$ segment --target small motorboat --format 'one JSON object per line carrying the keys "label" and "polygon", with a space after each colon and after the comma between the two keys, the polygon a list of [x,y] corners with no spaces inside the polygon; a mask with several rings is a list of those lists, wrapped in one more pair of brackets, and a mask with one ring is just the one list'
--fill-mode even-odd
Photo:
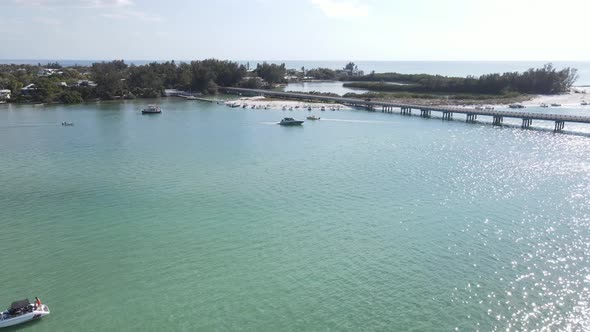
{"label": "small motorboat", "polygon": [[60,124],[63,126],[72,126],[75,124],[72,122],[65,122],[65,121]]}
{"label": "small motorboat", "polygon": [[148,107],[142,110],[142,114],[159,114],[161,113],[161,109],[159,106],[155,105],[151,104],[153,105],[148,105]]}
{"label": "small motorboat", "polygon": [[581,104],[582,106],[586,106],[589,105],[586,101],[582,101]]}
{"label": "small motorboat", "polygon": [[43,304],[37,299],[37,303],[30,303],[28,299],[23,299],[25,300],[16,301],[12,303],[9,309],[0,313],[0,328],[11,326],[39,319],[50,314],[50,311],[47,305]]}
{"label": "small motorboat", "polygon": [[307,110],[310,111],[312,110],[312,107],[310,106],[308,106]]}
{"label": "small motorboat", "polygon": [[317,117],[313,115],[311,116],[309,116],[305,119],[310,120],[320,120],[320,117]]}
{"label": "small motorboat", "polygon": [[526,107],[525,106],[521,104],[511,104],[510,103],[509,108],[517,109],[521,109]]}
{"label": "small motorboat", "polygon": [[562,105],[558,103],[552,103],[551,106],[554,107],[561,107]]}
{"label": "small motorboat", "polygon": [[284,126],[296,126],[301,125],[305,122],[303,121],[296,120],[292,118],[286,117],[287,118],[283,118],[278,124]]}

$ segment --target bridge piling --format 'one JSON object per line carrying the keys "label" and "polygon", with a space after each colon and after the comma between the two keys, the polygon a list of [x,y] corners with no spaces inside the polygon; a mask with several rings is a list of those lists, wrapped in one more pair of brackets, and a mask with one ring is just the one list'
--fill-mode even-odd
{"label": "bridge piling", "polygon": [[446,120],[450,121],[453,120],[453,113],[449,111],[443,111],[442,120]]}
{"label": "bridge piling", "polygon": [[475,123],[477,118],[477,114],[467,114],[466,122],[471,123]]}
{"label": "bridge piling", "polygon": [[522,120],[522,124],[521,128],[526,129],[530,128],[530,127],[532,124],[532,119],[524,118]]}
{"label": "bridge piling", "polygon": [[564,128],[564,126],[565,122],[563,121],[555,121],[555,127],[554,132],[561,132]]}
{"label": "bridge piling", "polygon": [[501,126],[503,122],[503,116],[495,115],[493,117],[493,125],[497,126]]}

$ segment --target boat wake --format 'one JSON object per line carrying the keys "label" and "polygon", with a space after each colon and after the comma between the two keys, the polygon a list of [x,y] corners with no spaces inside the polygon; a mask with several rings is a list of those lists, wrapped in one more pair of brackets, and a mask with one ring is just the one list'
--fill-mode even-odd
{"label": "boat wake", "polygon": [[351,123],[356,123],[375,124],[386,124],[395,123],[395,121],[389,121],[369,120],[358,120],[346,119],[342,119],[324,118],[322,116],[321,121],[346,122]]}

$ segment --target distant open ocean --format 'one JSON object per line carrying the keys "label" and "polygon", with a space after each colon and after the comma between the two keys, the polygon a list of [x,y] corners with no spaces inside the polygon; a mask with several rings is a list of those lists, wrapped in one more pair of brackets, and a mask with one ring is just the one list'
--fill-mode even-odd
{"label": "distant open ocean", "polygon": [[[374,71],[378,73],[387,72],[395,72],[412,74],[423,73],[465,77],[470,75],[477,76],[484,74],[523,71],[528,69],[541,67],[545,64],[551,62],[556,68],[570,67],[577,68],[579,77],[575,85],[590,85],[590,61],[354,61],[360,69],[367,73]],[[308,69],[321,67],[333,69],[340,69],[346,64],[347,60],[329,61],[315,61],[265,60],[274,63],[285,63],[288,68],[299,68],[304,67]],[[50,59],[31,60],[13,59],[0,60],[0,64],[9,64],[13,63],[20,64],[45,64],[49,62],[59,62],[62,66],[85,65],[90,65],[95,62],[100,62],[106,60],[72,60],[64,59],[60,60]],[[156,61],[154,60],[124,60],[130,64],[141,65]],[[244,64],[249,63],[252,67],[263,60],[244,60],[238,62]],[[188,62],[191,60],[174,60],[178,62]]]}

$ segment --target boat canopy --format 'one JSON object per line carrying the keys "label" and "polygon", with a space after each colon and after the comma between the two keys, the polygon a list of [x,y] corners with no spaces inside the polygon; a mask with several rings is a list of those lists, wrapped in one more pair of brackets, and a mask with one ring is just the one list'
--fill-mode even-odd
{"label": "boat canopy", "polygon": [[15,310],[28,307],[30,304],[29,300],[28,299],[24,299],[22,300],[16,301],[11,304],[11,310]]}

